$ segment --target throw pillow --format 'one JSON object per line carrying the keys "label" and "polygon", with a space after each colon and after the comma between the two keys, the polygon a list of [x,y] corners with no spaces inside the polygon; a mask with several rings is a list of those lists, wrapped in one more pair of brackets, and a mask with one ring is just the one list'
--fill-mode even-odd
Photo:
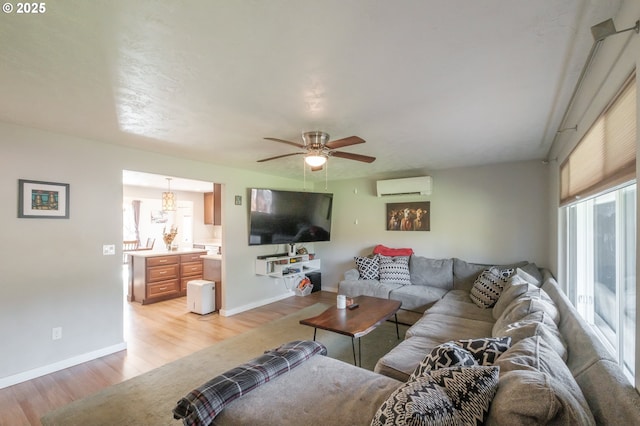
{"label": "throw pillow", "polygon": [[498,357],[509,349],[511,345],[511,337],[494,337],[490,338],[485,338],[467,339],[455,341],[454,343],[471,354],[478,364],[486,366],[489,365],[493,365]]}
{"label": "throw pillow", "polygon": [[379,255],[379,278],[381,283],[395,283],[405,285],[411,284],[409,266],[409,256],[398,256],[392,257],[381,255]]}
{"label": "throw pillow", "polygon": [[447,342],[437,346],[430,351],[416,368],[408,380],[411,380],[424,375],[433,370],[455,366],[473,366],[478,365],[471,353],[452,342]]}
{"label": "throw pillow", "polygon": [[385,425],[429,425],[460,424],[471,425],[482,424],[487,414],[498,385],[499,368],[493,367],[453,367],[432,371],[426,375],[402,384],[378,409],[371,423],[372,426]]}
{"label": "throw pillow", "polygon": [[360,257],[358,256],[354,258],[359,274],[360,279],[367,280],[379,280],[379,259],[377,255],[370,257]]}
{"label": "throw pillow", "polygon": [[515,271],[513,268],[505,269],[501,270],[496,267],[492,267],[484,270],[475,281],[471,290],[470,295],[471,300],[478,306],[482,308],[492,308],[498,300],[508,280]]}
{"label": "throw pillow", "polygon": [[410,248],[390,248],[383,245],[377,245],[373,250],[373,254],[378,254],[386,256],[410,256],[415,252]]}

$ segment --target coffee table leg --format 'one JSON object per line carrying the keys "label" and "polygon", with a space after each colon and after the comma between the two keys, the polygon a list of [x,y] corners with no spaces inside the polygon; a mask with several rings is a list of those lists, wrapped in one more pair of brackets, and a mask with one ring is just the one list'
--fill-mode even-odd
{"label": "coffee table leg", "polygon": [[397,336],[398,340],[400,338],[399,335],[399,330],[398,326],[397,313],[393,315],[395,315],[395,321]]}
{"label": "coffee table leg", "polygon": [[359,362],[359,366],[362,367],[361,352],[361,339],[359,336],[358,341],[358,346]]}
{"label": "coffee table leg", "polygon": [[356,357],[355,347],[354,340],[356,338],[352,337],[352,348],[353,352],[354,364],[355,365],[357,366]]}
{"label": "coffee table leg", "polygon": [[316,341],[316,336],[317,328],[314,328],[314,334],[313,341]]}

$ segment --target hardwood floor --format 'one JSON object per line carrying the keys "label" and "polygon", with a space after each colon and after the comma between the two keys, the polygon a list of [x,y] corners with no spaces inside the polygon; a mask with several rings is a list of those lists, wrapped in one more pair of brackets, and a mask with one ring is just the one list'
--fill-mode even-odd
{"label": "hardwood floor", "polygon": [[0,390],[0,426],[40,425],[40,417],[49,411],[96,392],[106,387],[138,375],[260,325],[319,302],[335,303],[335,293],[320,291],[305,297],[292,297],[229,317],[221,317],[216,313],[202,316],[187,311],[185,297],[144,306],[137,303],[125,302],[124,329],[128,349],[123,351]]}

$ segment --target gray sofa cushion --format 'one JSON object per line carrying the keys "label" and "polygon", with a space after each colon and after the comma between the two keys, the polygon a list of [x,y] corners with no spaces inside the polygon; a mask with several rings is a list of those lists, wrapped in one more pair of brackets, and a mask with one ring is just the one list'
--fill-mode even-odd
{"label": "gray sofa cushion", "polygon": [[350,280],[348,281],[342,281],[339,286],[339,294],[343,294],[352,297],[363,295],[388,299],[391,292],[392,291],[403,286],[399,284],[387,283],[381,283],[377,280]]}
{"label": "gray sofa cushion", "polygon": [[512,338],[512,343],[515,343],[525,338],[536,336],[542,337],[555,351],[565,362],[567,358],[567,348],[566,343],[554,321],[544,312],[538,311],[528,315],[521,320],[507,325],[502,328],[496,330],[494,326],[494,337],[507,336]]}
{"label": "gray sofa cushion", "polygon": [[391,291],[389,295],[389,299],[397,300],[402,302],[402,309],[411,310],[422,312],[434,303],[442,298],[446,294],[447,290],[435,287],[425,286],[403,285],[405,286],[399,286]]}
{"label": "gray sofa cushion", "polygon": [[429,310],[430,315],[435,313],[475,320],[493,323],[494,322],[491,311],[490,309],[483,309],[474,304],[469,297],[469,293],[461,290],[454,290],[449,292],[440,300],[433,305]]}
{"label": "gray sofa cushion", "polygon": [[406,337],[417,336],[423,336],[438,340],[442,343],[451,340],[455,340],[486,337],[491,336],[491,331],[493,326],[493,322],[488,322],[463,318],[441,314],[431,313],[428,310],[422,318],[407,330]]}
{"label": "gray sofa cushion", "polygon": [[[553,393],[561,407],[551,421],[559,424],[594,425],[595,421],[583,393],[566,365],[553,349],[541,337],[537,336],[524,339],[516,343],[497,359],[495,365],[500,367],[501,378],[510,371],[525,370],[542,373],[548,376],[549,380],[548,391]],[[537,400],[529,399],[521,404],[539,404]],[[498,399],[495,404],[502,404]],[[521,392],[527,392],[523,388]]]}
{"label": "gray sofa cushion", "polygon": [[507,307],[517,298],[523,295],[528,291],[533,288],[533,286],[516,274],[508,282],[502,293],[493,308],[492,314],[493,318],[497,320],[504,312]]}
{"label": "gray sofa cushion", "polygon": [[440,288],[448,290],[453,288],[453,259],[432,259],[420,256],[412,255],[410,259],[409,267],[410,271],[411,281],[412,285],[426,285]]}
{"label": "gray sofa cushion", "polygon": [[408,380],[412,373],[428,353],[435,347],[445,342],[439,340],[435,340],[429,337],[415,336],[413,337],[408,337],[397,346],[378,360],[374,370],[376,372],[403,382]]}
{"label": "gray sofa cushion", "polygon": [[304,368],[296,368],[289,373],[272,380],[269,385],[260,387],[228,405],[214,420],[213,425],[237,426],[254,425],[312,425],[331,424],[358,425],[369,424],[377,409],[402,383],[388,377],[324,356],[315,356],[305,363]]}

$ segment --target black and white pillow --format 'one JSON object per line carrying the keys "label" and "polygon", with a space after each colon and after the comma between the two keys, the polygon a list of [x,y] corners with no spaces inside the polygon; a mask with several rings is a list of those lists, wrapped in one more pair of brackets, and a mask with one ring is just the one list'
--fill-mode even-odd
{"label": "black and white pillow", "polygon": [[470,354],[479,365],[488,366],[493,365],[498,357],[505,352],[511,347],[511,337],[494,337],[490,338],[465,339],[453,342],[454,344],[459,346]]}
{"label": "black and white pillow", "polygon": [[499,367],[479,367],[454,367],[432,371],[426,375],[404,383],[392,393],[389,397],[378,409],[371,423],[372,426],[393,425],[483,425],[492,400],[497,390],[499,371]]}
{"label": "black and white pillow", "polygon": [[377,254],[372,257],[359,257],[361,256],[354,257],[355,262],[360,275],[360,279],[367,280],[379,280],[379,258]]}
{"label": "black and white pillow", "polygon": [[379,265],[380,283],[393,283],[405,285],[411,284],[409,266],[409,256],[394,256],[394,257],[379,255]]}
{"label": "black and white pillow", "polygon": [[411,380],[426,374],[433,370],[455,366],[474,366],[479,364],[470,352],[453,342],[447,342],[437,346],[430,351],[416,368],[408,380]]}
{"label": "black and white pillow", "polygon": [[470,295],[471,300],[478,306],[482,308],[489,308],[493,307],[499,298],[503,290],[507,284],[508,280],[515,271],[513,268],[505,269],[501,270],[496,267],[492,267],[483,271],[474,282]]}

